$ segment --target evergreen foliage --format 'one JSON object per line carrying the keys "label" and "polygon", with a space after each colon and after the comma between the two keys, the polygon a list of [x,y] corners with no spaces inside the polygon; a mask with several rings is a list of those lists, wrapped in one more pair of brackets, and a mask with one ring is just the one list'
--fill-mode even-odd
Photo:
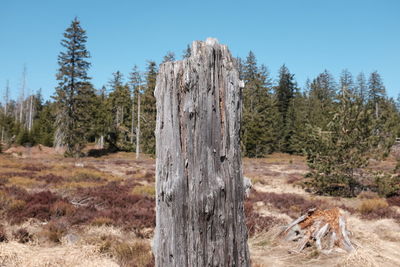
{"label": "evergreen foliage", "polygon": [[94,97],[94,90],[92,86],[89,82],[90,78],[87,74],[90,64],[87,60],[90,56],[86,48],[86,43],[87,39],[85,30],[81,26],[79,20],[75,18],[65,32],[61,44],[66,50],[61,52],[58,58],[59,70],[57,74],[57,80],[59,81],[54,98],[57,103],[56,134],[55,146],[65,146],[66,149],[65,156],[80,156],[86,143],[86,139],[90,130],[90,122],[91,116],[90,112]]}
{"label": "evergreen foliage", "polygon": [[295,96],[298,90],[297,85],[294,79],[294,74],[290,73],[288,68],[284,64],[279,71],[279,79],[278,84],[275,88],[275,92],[277,100],[277,107],[281,118],[281,122],[279,132],[280,139],[278,142],[278,147],[280,151],[285,152],[290,152],[289,143],[291,128],[287,125],[288,121],[287,115],[289,107],[292,100]]}
{"label": "evergreen foliage", "polygon": [[311,170],[309,176],[311,179],[310,184],[317,193],[339,196],[355,196],[361,188],[359,169],[367,166],[370,157],[385,153],[391,147],[386,143],[388,135],[390,135],[374,117],[374,113],[367,106],[363,105],[363,100],[354,88],[351,76],[347,71],[343,71],[341,78],[341,92],[338,94],[332,119],[327,125],[326,131],[316,126],[310,129],[310,137],[311,145],[308,151],[308,163]]}
{"label": "evergreen foliage", "polygon": [[155,137],[156,113],[156,100],[154,95],[154,91],[156,83],[157,71],[157,64],[153,61],[149,61],[147,67],[144,92],[143,92],[141,105],[142,109],[141,123],[142,127],[141,132],[141,143],[143,152],[149,154],[155,154]]}
{"label": "evergreen foliage", "polygon": [[128,84],[124,84],[123,79],[123,75],[118,71],[113,74],[113,78],[110,82],[110,86],[112,91],[109,95],[108,101],[111,114],[111,131],[112,132],[108,133],[109,137],[107,141],[118,150],[131,150],[132,146],[130,142],[130,135],[131,113],[132,106],[131,99],[131,93]]}
{"label": "evergreen foliage", "polygon": [[256,61],[255,55],[251,52],[250,52],[243,67],[243,73],[242,75],[245,82],[245,86],[243,90],[244,105],[243,114],[242,141],[242,149],[245,156],[252,157],[261,157],[272,152],[276,149],[275,142],[278,132],[276,131],[279,121],[275,100],[271,93],[272,83],[269,73],[265,66],[258,67]]}
{"label": "evergreen foliage", "polygon": [[[265,65],[258,65],[256,57],[251,51],[245,59],[237,58],[236,62],[240,78],[244,81],[241,141],[243,156],[250,157],[263,157],[274,152],[280,152],[306,155],[310,169],[309,184],[319,194],[354,196],[362,187],[360,169],[367,166],[370,158],[381,158],[386,156],[396,137],[400,136],[400,96],[397,102],[387,97],[382,78],[378,72],[371,73],[367,79],[362,72],[354,78],[349,71],[344,70],[336,83],[333,76],[326,70],[307,82],[304,90],[299,89],[293,75],[285,65],[281,66],[276,83]],[[7,84],[6,95],[0,107],[0,123],[1,145],[8,147],[13,144],[30,145],[65,146],[67,156],[80,156],[86,143],[95,141],[98,147],[110,151],[134,151],[138,140],[139,152],[155,155],[155,139],[156,109],[154,92],[157,73],[157,64],[153,61],[147,62],[146,73],[142,76],[137,66],[133,68],[126,83],[122,73],[118,71],[112,74],[112,78],[107,86],[97,90],[92,86],[88,72],[90,66],[89,53],[86,48],[87,37],[78,20],[74,19],[65,32],[61,44],[65,50],[58,57],[59,70],[57,74],[58,84],[53,101],[43,101],[40,91],[33,95],[20,96],[16,102],[8,97],[9,86]],[[379,192],[389,192],[387,178],[377,177],[376,182]],[[175,55],[169,51],[161,62],[175,61]],[[189,57],[191,52],[189,45],[184,52],[183,58]],[[137,128],[140,121],[140,134]],[[138,117],[140,99],[140,117]],[[31,126],[30,116],[34,120]]]}

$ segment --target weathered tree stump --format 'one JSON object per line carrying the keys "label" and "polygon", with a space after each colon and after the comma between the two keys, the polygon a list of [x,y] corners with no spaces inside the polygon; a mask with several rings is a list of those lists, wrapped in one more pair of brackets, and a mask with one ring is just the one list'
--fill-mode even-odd
{"label": "weathered tree stump", "polygon": [[333,209],[321,210],[311,209],[288,225],[281,233],[280,235],[285,237],[289,241],[298,241],[298,247],[292,251],[295,252],[301,252],[307,244],[315,243],[317,250],[323,253],[328,254],[332,252],[335,247],[343,249],[349,252],[353,251],[354,247],[351,242],[349,237],[349,233],[347,229],[345,219],[338,208],[331,208]]}
{"label": "weathered tree stump", "polygon": [[250,266],[243,204],[244,192],[239,135],[242,109],[241,90],[242,83],[239,79],[235,61],[226,46],[219,44],[217,40],[208,38],[205,42],[197,41],[193,42],[190,57],[181,61],[164,63],[160,66],[155,93],[157,101],[156,150],[156,200],[157,204],[154,249],[157,266]]}

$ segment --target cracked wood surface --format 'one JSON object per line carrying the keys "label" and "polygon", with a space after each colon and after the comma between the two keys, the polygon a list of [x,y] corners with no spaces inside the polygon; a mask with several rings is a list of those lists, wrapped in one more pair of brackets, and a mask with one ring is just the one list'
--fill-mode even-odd
{"label": "cracked wood surface", "polygon": [[242,83],[239,78],[235,60],[225,45],[219,44],[217,40],[209,38],[205,42],[197,41],[193,42],[190,57],[181,61],[164,63],[160,66],[155,93],[157,101],[156,148],[156,203],[156,228],[154,240],[154,249],[157,266],[249,266],[250,264],[243,204],[244,196],[242,167],[239,135],[242,108],[241,91]]}

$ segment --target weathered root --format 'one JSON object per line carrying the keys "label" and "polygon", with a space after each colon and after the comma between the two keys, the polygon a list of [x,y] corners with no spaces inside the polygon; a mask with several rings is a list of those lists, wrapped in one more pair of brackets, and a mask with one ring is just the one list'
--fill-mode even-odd
{"label": "weathered root", "polygon": [[314,243],[319,252],[329,254],[336,246],[349,252],[355,249],[351,242],[349,237],[349,233],[346,227],[346,222],[344,217],[338,208],[332,208],[334,209],[320,210],[312,209],[308,210],[306,214],[302,215],[291,223],[280,233],[280,237],[284,237],[287,241],[298,241],[298,245],[293,251],[298,253],[302,251],[308,243],[310,245]]}

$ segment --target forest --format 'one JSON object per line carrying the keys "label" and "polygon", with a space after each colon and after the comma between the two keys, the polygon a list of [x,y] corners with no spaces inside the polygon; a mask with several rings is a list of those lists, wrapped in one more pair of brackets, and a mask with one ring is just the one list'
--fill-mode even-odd
{"label": "forest", "polygon": [[[295,76],[285,64],[280,67],[278,77],[272,77],[266,65],[258,63],[255,54],[250,51],[246,58],[236,58],[240,78],[244,81],[241,141],[242,157],[260,158],[275,152],[307,156],[308,163],[312,170],[309,175],[312,179],[310,185],[319,193],[335,195],[354,196],[357,190],[362,190],[356,170],[367,166],[369,158],[381,159],[387,155],[400,132],[400,99],[395,100],[387,96],[383,79],[377,70],[368,74],[360,73],[355,75],[344,69],[339,77],[333,77],[327,69],[301,87],[296,82]],[[88,74],[90,67],[90,52],[86,49],[87,35],[76,17],[65,31],[61,44],[63,48],[58,57],[59,70],[56,74],[58,85],[51,99],[44,100],[40,90],[34,94],[26,92],[26,71],[24,67],[18,99],[10,99],[10,86],[6,85],[0,116],[1,143],[3,147],[14,145],[33,146],[37,144],[58,148],[65,147],[65,156],[78,157],[84,156],[83,150],[86,144],[95,143],[102,153],[126,151],[155,155],[155,135],[156,113],[154,92],[158,70],[157,63],[149,60],[144,71],[133,65],[131,73],[124,74],[119,71],[112,73],[108,84],[95,89]],[[373,189],[385,195],[393,194],[398,189],[383,189],[375,183]],[[175,60],[175,53],[168,52],[161,63]],[[182,58],[190,57],[190,45],[182,53]],[[390,184],[395,181],[384,181]]]}

